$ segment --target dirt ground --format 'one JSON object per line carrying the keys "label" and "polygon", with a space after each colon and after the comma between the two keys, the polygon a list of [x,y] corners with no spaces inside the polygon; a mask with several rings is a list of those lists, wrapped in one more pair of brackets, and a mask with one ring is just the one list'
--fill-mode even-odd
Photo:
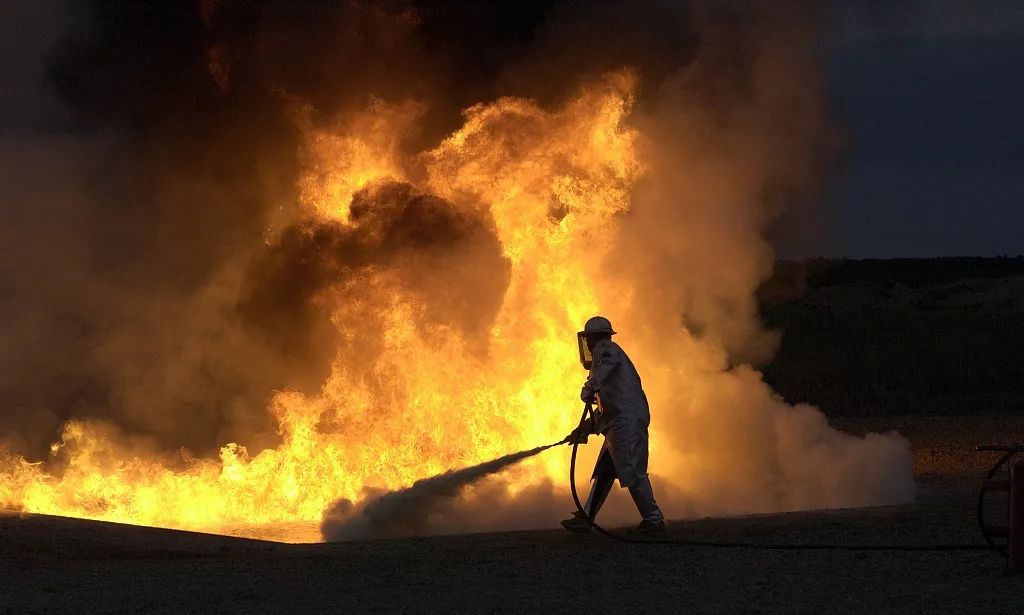
{"label": "dirt ground", "polygon": [[[1020,613],[1024,607],[1024,575],[1007,575],[1003,558],[992,551],[916,552],[869,552],[724,549],[616,543],[596,535],[579,536],[560,531],[532,531],[333,544],[294,545],[35,515],[0,515],[0,613],[65,612],[494,612],[553,611],[745,613],[919,613],[941,612]],[[973,518],[978,476],[991,458],[971,452],[976,443],[1024,441],[1024,420],[977,416],[966,419],[917,417],[843,421],[837,425],[850,431],[897,427],[913,441],[920,492],[915,504],[897,507],[792,513],[670,523],[668,535],[679,539],[765,541],[792,544],[968,544],[981,542]]]}

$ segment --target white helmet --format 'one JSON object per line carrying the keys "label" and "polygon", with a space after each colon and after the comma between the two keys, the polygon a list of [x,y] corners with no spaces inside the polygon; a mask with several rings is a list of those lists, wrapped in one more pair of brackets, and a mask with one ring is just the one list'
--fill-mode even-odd
{"label": "white helmet", "polygon": [[609,320],[601,316],[594,316],[585,323],[584,332],[586,334],[605,334],[614,335],[615,333]]}

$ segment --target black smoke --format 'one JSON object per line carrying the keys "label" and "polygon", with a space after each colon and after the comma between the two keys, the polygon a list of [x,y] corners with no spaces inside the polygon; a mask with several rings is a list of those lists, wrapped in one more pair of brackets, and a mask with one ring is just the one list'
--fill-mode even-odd
{"label": "black smoke", "polygon": [[[358,286],[371,271],[385,269],[400,277],[402,289],[416,294],[426,308],[426,323],[447,325],[471,339],[480,337],[500,306],[500,301],[508,276],[508,264],[488,220],[477,213],[469,213],[436,196],[419,192],[409,183],[386,181],[367,187],[353,196],[349,223],[305,219],[286,227],[272,245],[251,260],[239,299],[239,315],[262,332],[279,348],[289,350],[291,345],[308,343],[311,339],[329,336],[335,346],[344,342],[330,334],[331,327],[319,310],[317,298],[335,288],[343,292],[359,292]],[[345,350],[358,355],[369,366],[373,358],[364,345]],[[344,289],[347,282],[355,282],[355,289]]]}

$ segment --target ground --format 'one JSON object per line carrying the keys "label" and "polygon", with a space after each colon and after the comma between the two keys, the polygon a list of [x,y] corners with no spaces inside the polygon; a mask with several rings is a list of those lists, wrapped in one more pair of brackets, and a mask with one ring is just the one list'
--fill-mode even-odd
{"label": "ground", "polygon": [[[1005,575],[1005,559],[991,551],[924,552],[781,551],[622,544],[595,535],[579,536],[552,530],[329,544],[293,545],[51,517],[7,515],[0,518],[0,612],[364,612],[371,611],[554,612],[598,609],[603,612],[789,613],[854,612],[872,613],[935,612],[1020,613],[1024,576]],[[980,543],[974,520],[975,487],[989,458],[971,451],[980,442],[1024,441],[1024,420],[995,417],[948,418],[898,417],[874,420],[848,419],[837,426],[852,432],[898,426],[913,441],[920,494],[912,505],[855,510],[806,512],[670,523],[669,536],[682,539],[764,541],[779,543],[903,544]]]}

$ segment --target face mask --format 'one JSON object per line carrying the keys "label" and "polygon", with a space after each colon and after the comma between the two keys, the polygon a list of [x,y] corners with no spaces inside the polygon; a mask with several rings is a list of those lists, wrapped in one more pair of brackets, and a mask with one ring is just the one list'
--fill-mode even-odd
{"label": "face mask", "polygon": [[591,369],[593,362],[593,356],[586,339],[586,334],[583,330],[577,333],[577,337],[580,361],[584,369],[589,370]]}

